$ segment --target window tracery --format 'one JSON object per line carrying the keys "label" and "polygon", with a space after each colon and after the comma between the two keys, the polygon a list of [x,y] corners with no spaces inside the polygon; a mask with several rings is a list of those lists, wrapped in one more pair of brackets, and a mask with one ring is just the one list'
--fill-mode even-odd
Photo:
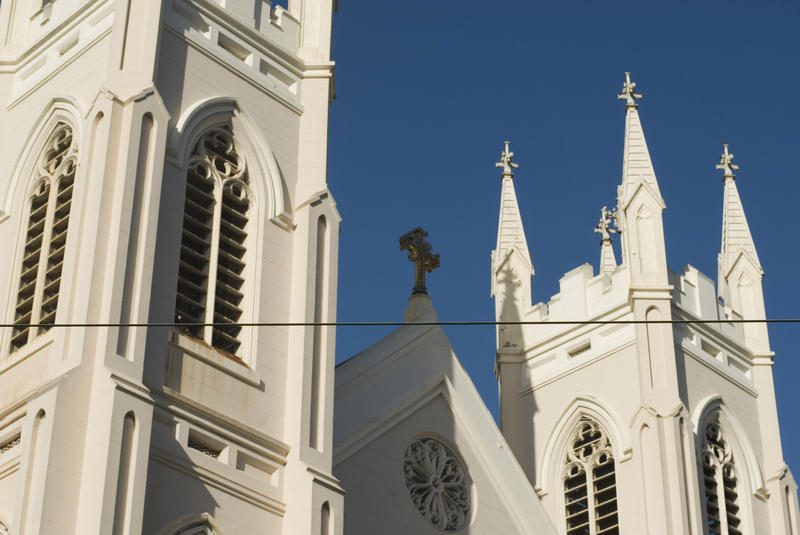
{"label": "window tracery", "polygon": [[615,466],[612,448],[608,437],[596,422],[582,417],[569,440],[562,473],[564,490],[566,529],[567,535],[618,535],[619,529]]}
{"label": "window tracery", "polygon": [[414,440],[409,444],[405,452],[404,467],[405,481],[412,501],[422,516],[439,531],[449,532],[458,531],[467,525],[471,508],[470,491],[462,464],[446,446],[434,438],[423,437]]}
{"label": "window tracery", "polygon": [[706,533],[710,535],[742,535],[742,530],[737,485],[737,474],[732,451],[724,437],[722,428],[718,420],[709,421],[703,430],[702,443],[699,456],[701,480],[701,495],[703,499]]}
{"label": "window tracery", "polygon": [[244,158],[237,151],[231,126],[225,125],[212,128],[203,134],[192,151],[188,167],[176,305],[175,322],[182,324],[181,329],[213,346],[238,357],[241,344],[241,328],[239,324],[243,311],[248,213],[251,204],[248,173]]}
{"label": "window tracery", "polygon": [[47,141],[36,164],[37,182],[28,202],[27,226],[23,246],[14,317],[9,352],[13,353],[28,343],[36,336],[49,330],[54,322],[58,303],[73,189],[77,165],[77,148],[72,128],[64,122],[57,124]]}

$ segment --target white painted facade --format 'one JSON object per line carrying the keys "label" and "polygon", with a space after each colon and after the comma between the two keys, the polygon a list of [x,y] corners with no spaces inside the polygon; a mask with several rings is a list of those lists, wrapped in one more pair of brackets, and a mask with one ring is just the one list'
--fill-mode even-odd
{"label": "white painted facade", "polygon": [[[560,279],[560,292],[545,303],[532,304],[531,287],[534,269],[513,182],[515,164],[507,142],[497,166],[502,168],[500,213],[496,248],[492,254],[492,290],[498,319],[496,369],[499,384],[501,435],[441,330],[427,295],[412,295],[404,319],[408,323],[363,352],[336,366],[334,472],[348,491],[345,528],[351,534],[384,533],[508,533],[616,535],[628,533],[706,535],[792,535],[799,532],[797,486],[782,456],[772,376],[772,358],[765,323],[736,323],[740,319],[765,319],[761,282],[763,273],[736,186],[732,158],[726,145],[718,169],[723,171],[723,232],[717,283],[690,266],[675,274],[666,265],[662,199],[639,116],[635,86],[628,77],[620,96],[625,102],[625,131],[622,182],[617,191],[618,207],[601,211],[599,273],[588,263],[569,271]],[[434,504],[440,494],[438,474],[433,468],[407,469],[411,446],[428,439],[438,440],[469,476],[467,488],[472,499],[469,519],[456,529],[442,530],[431,511],[419,506],[419,494]],[[611,239],[615,234],[621,239],[622,259],[616,263]]]}
{"label": "white painted facade", "polygon": [[[688,265],[678,274],[667,269],[661,212],[665,208],[642,129],[634,86],[628,79],[620,96],[625,102],[625,135],[622,182],[618,189],[617,225],[621,236],[622,260],[616,267],[609,245],[602,242],[600,274],[587,263],[563,275],[559,292],[546,303],[531,304],[530,284],[533,271],[510,173],[504,173],[497,249],[493,253],[493,292],[498,320],[536,322],[535,324],[498,326],[496,371],[500,387],[501,428],[559,533],[567,531],[569,507],[565,495],[565,451],[580,421],[596,422],[609,440],[615,462],[618,530],[606,533],[691,534],[717,533],[798,534],[797,486],[783,461],[772,378],[772,357],[765,323],[731,323],[725,319],[765,319],[761,281],[762,271],[736,187],[726,146],[719,169],[724,171],[723,237],[719,261],[718,300],[714,281]],[[721,433],[733,479],[718,482],[721,495],[724,482],[733,497],[717,523],[701,485],[709,485],[700,462],[709,441],[704,438],[709,429]],[[656,323],[665,321],[702,319],[720,323]],[[604,533],[592,520],[585,533]]]}
{"label": "white painted facade", "polygon": [[[206,142],[215,146],[216,170],[205,168],[216,194],[205,244],[208,251],[204,290],[208,296],[205,321],[216,321],[226,299],[235,301],[236,323],[333,321],[335,316],[339,216],[326,184],[327,120],[334,86],[330,47],[333,0],[290,0],[287,8],[261,0],[1,0],[0,11],[0,199],[0,290],[4,323],[49,322],[59,324],[102,324],[187,321],[176,315],[177,281],[192,269],[182,261],[188,239],[187,172]],[[37,329],[20,326],[0,332],[0,533],[160,534],[342,533],[343,492],[332,474],[333,328],[240,327],[232,350],[221,350],[218,330],[193,337],[182,327],[90,327]],[[233,235],[243,270],[230,280],[221,266],[230,259],[220,252]],[[57,128],[71,132],[69,162],[46,148],[59,145],[50,135]],[[239,230],[230,230],[229,207],[238,202],[247,204]],[[35,201],[58,188],[39,221]],[[29,274],[24,268],[32,251],[46,259]],[[234,278],[242,284],[221,298],[221,289]],[[232,180],[233,167],[246,172]],[[220,149],[226,134],[234,141]]]}
{"label": "white painted facade", "polygon": [[[440,326],[423,324],[437,319],[428,295],[413,295],[404,316],[405,325],[363,352],[338,365],[336,369],[334,449],[334,471],[346,490],[345,532],[354,535],[381,533],[389,535],[442,533],[412,502],[404,461],[409,445],[416,440],[432,438],[450,450],[464,472],[464,489],[470,501],[463,527],[447,530],[459,533],[555,535],[556,531],[539,499],[469,377],[462,367]],[[437,476],[436,470],[422,467],[422,491],[430,501],[436,492],[426,483]]]}

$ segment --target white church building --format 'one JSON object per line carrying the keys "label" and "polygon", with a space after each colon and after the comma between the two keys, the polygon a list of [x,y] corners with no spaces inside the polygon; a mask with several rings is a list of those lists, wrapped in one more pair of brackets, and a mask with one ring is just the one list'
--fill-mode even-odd
{"label": "white church building", "polygon": [[[623,90],[625,133],[622,176],[613,212],[604,207],[596,231],[602,236],[599,273],[586,263],[566,273],[560,280],[560,292],[545,303],[531,303],[532,263],[513,182],[515,165],[508,141],[497,165],[502,168],[500,210],[496,250],[492,252],[491,285],[498,325],[495,370],[500,392],[500,430],[496,426],[437,322],[431,300],[417,283],[404,316],[405,325],[370,348],[337,366],[335,381],[334,471],[346,493],[344,527],[347,534],[395,534],[440,532],[567,535],[672,534],[721,535],[798,534],[797,486],[782,457],[766,323],[736,321],[765,319],[761,282],[762,270],[736,186],[733,159],[726,144],[717,168],[722,171],[724,206],[718,284],[689,265],[680,274],[667,269],[662,213],[665,208],[644,136],[634,85],[627,72]],[[431,249],[419,243],[409,256],[423,273],[435,266],[421,257]],[[613,233],[621,237],[622,260],[618,266],[611,243]]]}
{"label": "white church building", "polygon": [[[513,185],[514,158],[507,145],[501,156],[501,206],[497,245],[491,265],[498,324],[495,368],[500,386],[501,423],[498,427],[446,339],[424,286],[424,275],[438,264],[421,230],[403,238],[419,276],[401,328],[334,369],[339,214],[326,180],[328,112],[335,90],[330,48],[334,0],[289,0],[287,8],[262,0],[0,0],[0,255],[0,325],[0,535],[325,535],[388,533],[539,534],[799,534],[796,486],[782,456],[772,380],[772,358],[765,324],[733,321],[764,318],[760,265],[737,191],[731,154],[722,154],[725,212],[717,283],[690,267],[678,275],[666,269],[661,197],[640,124],[633,82],[625,83],[625,155],[617,210],[604,210],[598,229],[602,244],[600,274],[586,263],[561,278],[561,292],[547,303],[531,304],[532,264]],[[623,255],[618,266],[610,243],[618,231]]]}

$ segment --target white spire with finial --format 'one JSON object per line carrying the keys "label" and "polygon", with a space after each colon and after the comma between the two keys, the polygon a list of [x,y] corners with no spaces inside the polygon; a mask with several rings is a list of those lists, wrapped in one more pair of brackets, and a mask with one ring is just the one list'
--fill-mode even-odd
{"label": "white spire with finial", "polygon": [[[718,256],[718,294],[729,307],[746,320],[762,320],[766,317],[763,296],[762,279],[764,272],[761,266],[737,188],[734,172],[740,168],[732,163],[733,154],[729,153],[727,144],[723,144],[723,151],[717,169],[723,171],[724,195],[721,250]],[[762,354],[769,352],[769,338],[765,323],[748,323],[743,326],[744,331],[745,345],[752,351]]]}
{"label": "white spire with finial", "polygon": [[636,85],[630,78],[630,72],[626,72],[622,93],[618,95],[618,99],[626,100],[626,115],[622,180],[619,192],[620,209],[624,209],[641,184],[647,188],[660,204],[664,205],[639,117],[637,100],[642,98],[641,94],[634,92]]}
{"label": "white spire with finial", "polygon": [[612,241],[612,235],[618,233],[617,229],[611,228],[611,224],[615,222],[617,215],[616,210],[611,211],[604,205],[601,210],[601,217],[597,225],[594,230],[595,233],[601,234],[601,250],[600,273],[605,274],[609,274],[613,273],[617,266],[613,250]]}
{"label": "white spire with finial", "polygon": [[[723,152],[715,169],[723,170],[724,196],[721,251],[719,259],[721,280],[726,277],[741,253],[747,256],[761,274],[763,273],[738,191],[733,171],[739,170],[739,166],[732,163],[734,155],[729,153],[728,144],[723,142]],[[720,285],[720,294],[723,290],[722,285]]]}
{"label": "white spire with finial", "polygon": [[517,163],[513,161],[514,154],[510,149],[510,141],[504,141],[505,146],[500,156],[500,161],[494,165],[503,169],[502,175],[501,199],[496,249],[492,252],[492,267],[493,271],[492,286],[492,295],[494,295],[499,270],[504,267],[511,256],[516,256],[522,265],[519,269],[533,276],[534,270],[523,226],[513,180],[513,170],[519,167]]}

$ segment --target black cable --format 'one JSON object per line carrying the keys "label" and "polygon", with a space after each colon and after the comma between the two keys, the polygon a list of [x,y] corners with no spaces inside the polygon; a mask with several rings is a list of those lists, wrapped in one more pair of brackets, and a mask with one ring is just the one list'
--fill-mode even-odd
{"label": "black cable", "polygon": [[800,323],[800,318],[782,318],[778,319],[715,319],[711,320],[697,319],[641,320],[571,320],[507,321],[443,321],[409,322],[396,321],[390,322],[373,321],[369,322],[245,322],[189,323],[167,322],[139,323],[81,323],[59,324],[38,324],[28,323],[0,324],[0,328],[16,328],[20,329],[31,328],[80,328],[125,327],[133,328],[150,327],[224,327],[228,326],[249,327],[296,327],[331,326],[341,327],[358,326],[405,326],[409,325],[432,326],[480,326],[513,325],[589,325],[642,324],[740,324],[763,323]]}

